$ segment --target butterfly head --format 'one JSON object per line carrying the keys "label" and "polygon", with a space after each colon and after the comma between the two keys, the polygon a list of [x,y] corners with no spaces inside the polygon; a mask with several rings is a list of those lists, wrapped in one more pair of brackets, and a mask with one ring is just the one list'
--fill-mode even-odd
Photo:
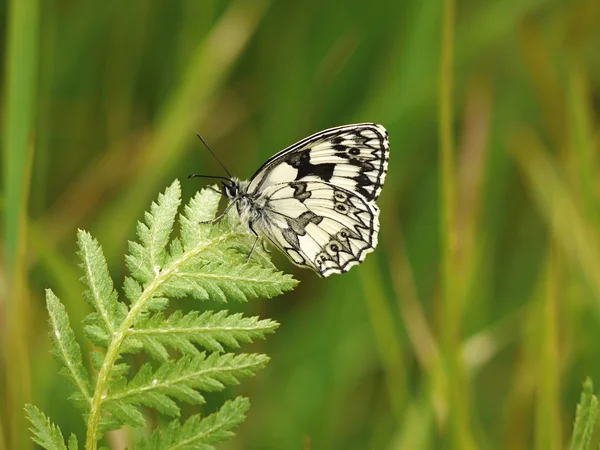
{"label": "butterfly head", "polygon": [[227,182],[222,181],[222,192],[225,196],[231,200],[236,199],[240,194],[240,183],[237,178],[233,178]]}
{"label": "butterfly head", "polygon": [[[229,178],[225,177],[217,176],[202,175],[198,174],[190,174],[187,178],[214,178],[223,180],[225,181],[221,181],[222,186],[220,192],[221,194],[225,196],[231,200],[236,200],[245,193],[245,188],[246,184],[242,183],[238,178],[234,177]],[[211,187],[212,190],[216,191],[217,190]]]}

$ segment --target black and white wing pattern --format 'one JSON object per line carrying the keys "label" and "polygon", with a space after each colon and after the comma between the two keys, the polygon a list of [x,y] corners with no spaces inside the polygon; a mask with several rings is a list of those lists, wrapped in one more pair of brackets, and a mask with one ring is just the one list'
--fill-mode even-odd
{"label": "black and white wing pattern", "polygon": [[248,194],[258,194],[269,186],[294,181],[323,181],[358,193],[368,201],[375,201],[380,193],[387,173],[389,154],[389,142],[387,132],[383,126],[369,123],[342,126],[325,130],[308,137],[274,155],[261,166],[251,179],[248,188]]}
{"label": "black and white wing pattern", "polygon": [[332,128],[310,136],[280,152],[268,160],[241,189],[249,201],[238,202],[238,211],[242,220],[248,223],[252,230],[265,237],[285,253],[295,264],[311,268],[322,276],[346,272],[353,266],[361,263],[369,252],[373,251],[378,242],[379,220],[379,210],[375,202],[381,191],[387,171],[389,155],[389,144],[387,131],[380,124],[364,123]]}
{"label": "black and white wing pattern", "polygon": [[260,232],[285,253],[297,265],[309,267],[323,276],[344,272],[363,261],[367,253],[371,252],[377,245],[379,225],[379,208],[373,203],[367,202],[361,195],[341,187],[320,181],[301,181],[266,189],[264,194],[268,196],[268,206],[263,210],[264,226],[260,226]]}

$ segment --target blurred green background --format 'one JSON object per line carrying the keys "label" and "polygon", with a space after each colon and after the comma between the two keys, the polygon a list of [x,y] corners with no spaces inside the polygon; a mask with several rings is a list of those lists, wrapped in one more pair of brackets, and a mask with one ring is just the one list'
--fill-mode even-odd
{"label": "blurred green background", "polygon": [[[308,135],[328,127],[360,121],[380,122],[390,131],[391,151],[389,174],[380,201],[382,226],[379,249],[350,273],[325,279],[294,267],[275,251],[277,266],[296,274],[303,283],[286,296],[232,308],[280,321],[278,333],[247,348],[273,357],[269,367],[228,394],[212,396],[202,412],[211,412],[224,398],[242,393],[252,400],[249,418],[223,449],[559,449],[567,444],[580,387],[587,375],[600,384],[600,185],[598,180],[600,140],[600,4],[597,0],[390,1],[176,0],[147,1],[87,0],[14,0],[0,3],[3,54],[2,129],[2,262],[0,273],[0,449],[26,448],[30,443],[22,406],[32,400],[67,432],[74,431],[83,439],[84,421],[67,399],[70,390],[49,353],[44,288],[51,287],[66,305],[79,338],[88,306],[82,300],[75,240],[77,227],[90,230],[101,242],[118,285],[126,274],[123,256],[142,213],[173,178],[182,179],[186,198],[203,185],[201,180],[183,181],[189,172],[223,174],[194,135],[200,131],[232,172],[246,179],[273,153]],[[126,446],[131,433],[126,430],[110,436],[115,449]]]}

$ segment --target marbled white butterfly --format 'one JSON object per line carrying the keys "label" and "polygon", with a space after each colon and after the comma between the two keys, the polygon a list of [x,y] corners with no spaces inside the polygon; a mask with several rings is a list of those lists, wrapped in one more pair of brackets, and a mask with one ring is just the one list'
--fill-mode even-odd
{"label": "marbled white butterfly", "polygon": [[381,191],[387,171],[389,155],[388,133],[382,125],[363,123],[330,128],[308,137],[274,155],[259,168],[249,181],[243,181],[235,177],[226,178],[221,193],[230,199],[231,203],[219,219],[235,204],[241,220],[256,237],[249,259],[260,237],[264,237],[286,254],[297,265],[311,268],[322,276],[346,272],[353,266],[361,263],[378,244],[379,210],[375,202]]}

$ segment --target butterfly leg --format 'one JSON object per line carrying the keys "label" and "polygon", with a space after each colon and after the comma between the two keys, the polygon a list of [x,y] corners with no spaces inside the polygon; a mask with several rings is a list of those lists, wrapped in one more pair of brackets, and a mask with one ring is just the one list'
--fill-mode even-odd
{"label": "butterfly leg", "polygon": [[222,195],[224,194],[220,191],[211,186],[207,186],[206,188],[211,190],[217,193],[218,194]]}
{"label": "butterfly leg", "polygon": [[205,221],[199,221],[200,224],[212,224],[219,221],[220,220],[225,216],[234,205],[236,201],[231,201],[233,202],[229,205],[227,207],[220,215],[215,218],[211,220]]}
{"label": "butterfly leg", "polygon": [[246,263],[248,263],[249,262],[251,257],[260,238],[252,226],[252,222],[249,222],[248,224],[250,229],[255,236],[256,238],[249,254],[247,258]]}

